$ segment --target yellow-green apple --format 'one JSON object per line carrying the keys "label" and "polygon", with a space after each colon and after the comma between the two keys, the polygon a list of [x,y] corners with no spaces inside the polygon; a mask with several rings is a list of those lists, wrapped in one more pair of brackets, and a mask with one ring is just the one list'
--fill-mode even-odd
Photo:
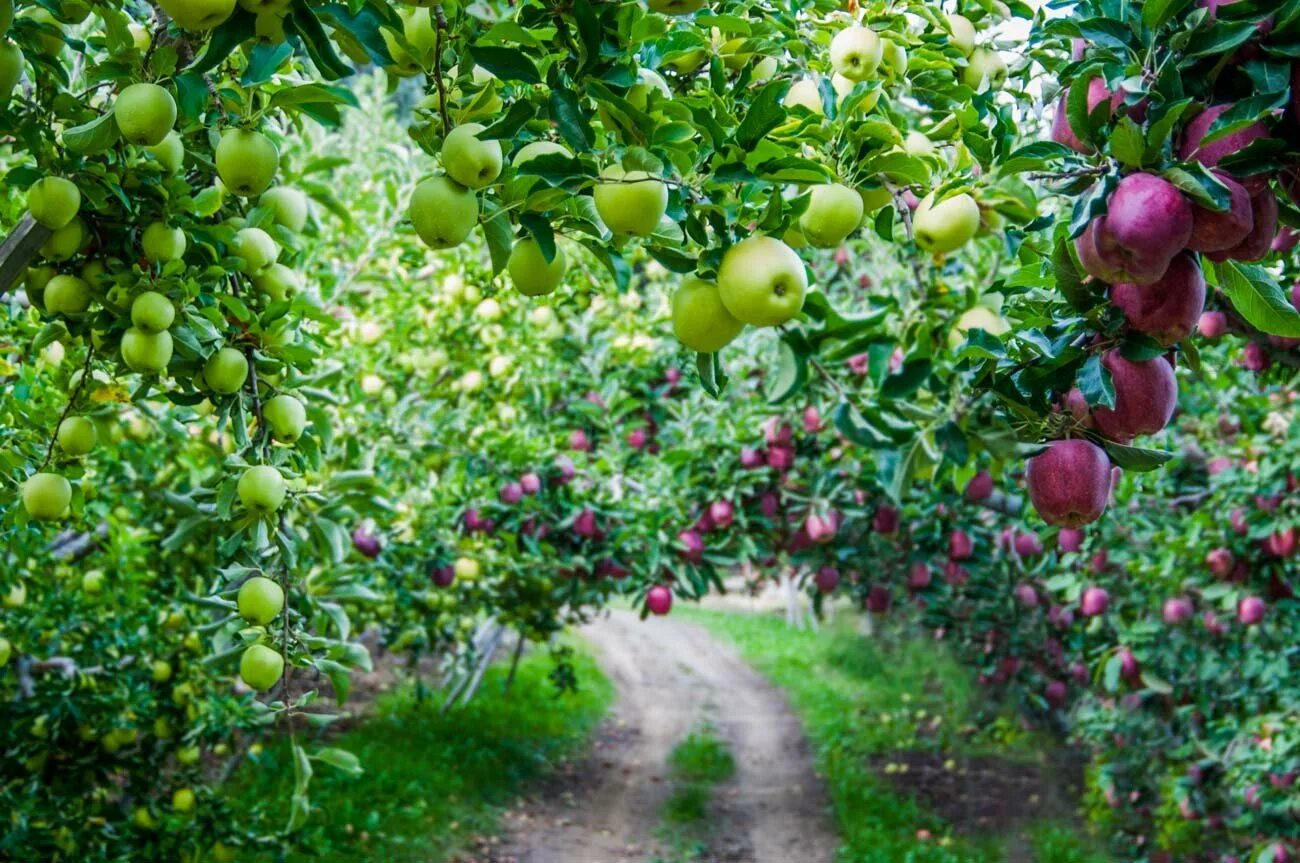
{"label": "yellow-green apple", "polygon": [[240,273],[253,274],[260,272],[276,262],[280,251],[277,242],[265,231],[258,227],[242,228],[236,233],[231,250],[234,255],[243,260],[238,269]]}
{"label": "yellow-green apple", "polygon": [[819,86],[818,79],[810,77],[799,79],[793,83],[784,98],[783,103],[786,107],[802,107],[817,115],[824,115],[825,111]]}
{"label": "yellow-green apple", "polygon": [[419,238],[432,249],[445,249],[454,247],[463,242],[478,223],[479,206],[476,194],[447,176],[437,176],[422,181],[416,186],[409,205],[408,214]]}
{"label": "yellow-green apple", "polygon": [[235,0],[158,0],[157,5],[182,29],[194,31],[203,31],[210,30],[227,20],[235,9]]}
{"label": "yellow-green apple", "polygon": [[744,323],[734,317],[723,304],[717,285],[692,276],[684,280],[673,295],[671,305],[671,317],[673,332],[677,339],[689,349],[704,353],[713,353],[730,343],[743,329]]}
{"label": "yellow-green apple", "polygon": [[160,373],[165,370],[172,356],[173,350],[173,341],[169,332],[149,333],[133,327],[126,330],[121,339],[121,353],[124,363],[132,370],[139,373]]}
{"label": "yellow-green apple", "polygon": [[612,165],[602,170],[601,181],[592,189],[597,212],[604,224],[615,234],[647,236],[654,232],[666,211],[668,202],[668,188],[663,182],[644,171],[626,171],[619,165]]}
{"label": "yellow-green apple", "polygon": [[21,49],[8,39],[0,37],[0,108],[6,107],[15,88],[21,79],[25,62]]}
{"label": "yellow-green apple", "polygon": [[155,291],[146,291],[136,297],[131,306],[131,319],[134,326],[147,333],[158,333],[169,329],[175,321],[175,308],[170,300],[162,294]]}
{"label": "yellow-green apple", "polygon": [[973,197],[965,192],[950,196],[936,203],[934,192],[921,201],[912,218],[914,239],[918,246],[927,251],[938,254],[951,252],[966,244],[974,237],[980,226],[980,210]]}
{"label": "yellow-green apple", "polygon": [[85,281],[75,276],[67,275],[57,275],[50,279],[45,286],[44,299],[46,310],[51,314],[59,314],[73,316],[84,314],[89,308],[92,297],[89,286]]}
{"label": "yellow-green apple", "polygon": [[279,165],[279,154],[276,146],[269,137],[259,132],[242,128],[232,128],[223,133],[215,151],[215,162],[219,178],[227,189],[241,197],[260,195],[269,188],[276,175]]}
{"label": "yellow-green apple", "polygon": [[64,261],[78,253],[83,247],[87,238],[86,228],[83,221],[79,217],[75,217],[63,227],[53,231],[40,250],[41,256],[49,261]]}
{"label": "yellow-green apple", "polygon": [[32,185],[28,191],[27,202],[28,210],[35,221],[52,230],[60,229],[68,225],[78,214],[81,202],[81,196],[78,187],[71,181],[63,177],[43,177]]}
{"label": "yellow-green apple", "polygon": [[97,441],[97,432],[94,422],[86,417],[73,416],[65,419],[59,424],[57,431],[57,440],[60,448],[69,455],[76,456],[85,455],[94,449]]}
{"label": "yellow-green apple", "polygon": [[185,152],[183,141],[177,132],[170,130],[165,136],[161,142],[155,145],[143,148],[169,173],[176,173],[183,167]]}
{"label": "yellow-green apple", "polygon": [[243,583],[237,594],[236,602],[239,613],[246,621],[258,625],[266,625],[278,617],[284,605],[285,597],[283,589],[277,582],[264,576],[254,576]]}
{"label": "yellow-green apple", "polygon": [[863,200],[855,190],[842,184],[832,183],[812,187],[808,207],[800,217],[799,224],[801,232],[809,243],[820,248],[831,248],[838,245],[861,224],[863,216]]}
{"label": "yellow-green apple", "polygon": [[835,72],[852,81],[862,81],[875,74],[881,62],[883,51],[883,43],[879,36],[869,28],[857,24],[840,30],[833,38],[830,47],[830,59]]}
{"label": "yellow-green apple", "polygon": [[302,282],[298,272],[283,264],[277,262],[270,265],[263,271],[252,276],[251,280],[255,288],[275,302],[281,302],[290,299],[302,290]]}
{"label": "yellow-green apple", "polygon": [[113,109],[115,122],[124,139],[130,143],[145,146],[154,146],[160,144],[172,130],[177,118],[177,105],[169,92],[157,84],[141,82],[126,86],[117,96]]}
{"label": "yellow-green apple", "polygon": [[1010,331],[1010,324],[995,310],[983,305],[977,305],[967,310],[959,317],[949,335],[948,341],[951,348],[956,349],[964,342],[970,330],[979,329],[993,336],[1000,336]]}
{"label": "yellow-green apple", "polygon": [[906,49],[900,42],[886,38],[883,42],[881,68],[887,80],[892,81],[901,80],[905,77],[908,67],[909,61]]}
{"label": "yellow-green apple", "polygon": [[[854,81],[836,73],[831,78],[832,87],[837,95],[837,105],[842,107],[859,82]],[[864,114],[869,112],[878,104],[882,91],[879,86],[866,92],[859,103],[855,106],[855,110]]]}
{"label": "yellow-green apple", "polygon": [[960,51],[963,56],[969,57],[975,49],[976,32],[974,26],[970,20],[960,14],[951,14],[946,16],[947,29],[950,35],[949,43]]}
{"label": "yellow-green apple", "polygon": [[294,443],[301,437],[306,425],[306,413],[302,402],[290,395],[282,394],[276,396],[266,403],[263,409],[263,416],[274,440],[284,443]]}
{"label": "yellow-green apple", "polygon": [[221,394],[232,394],[238,391],[246,381],[249,371],[248,360],[241,351],[228,347],[223,347],[211,355],[205,363],[203,371],[204,382],[214,391]]}
{"label": "yellow-green apple", "polygon": [[969,56],[967,65],[963,71],[963,82],[972,89],[980,90],[985,82],[990,90],[999,90],[1005,84],[1008,72],[1006,62],[998,51],[980,47],[974,50]]}
{"label": "yellow-green apple", "polygon": [[72,491],[69,481],[60,475],[46,472],[32,474],[23,484],[22,497],[24,508],[30,518],[40,521],[50,521],[62,519],[67,511],[71,500]]}
{"label": "yellow-green apple", "polygon": [[296,188],[285,186],[275,186],[262,194],[259,200],[259,206],[267,207],[272,211],[275,222],[295,234],[300,233],[305,227],[309,213],[309,203],[306,195]]}
{"label": "yellow-green apple", "polygon": [[923,133],[914,130],[908,132],[904,139],[903,148],[908,154],[918,156],[934,154],[936,150],[935,146],[931,139]]}
{"label": "yellow-green apple", "polygon": [[147,260],[155,263],[179,260],[183,257],[187,247],[186,234],[179,228],[173,228],[160,221],[155,221],[146,226],[141,237],[142,252]]}
{"label": "yellow-green apple", "polygon": [[718,271],[718,288],[723,305],[737,320],[756,326],[776,326],[790,320],[801,310],[808,282],[805,267],[797,253],[782,241],[768,236],[754,236],[734,245],[727,250]]}
{"label": "yellow-green apple", "polygon": [[507,265],[507,269],[513,284],[518,291],[526,296],[534,297],[549,294],[557,288],[563,279],[567,268],[567,263],[562,250],[556,247],[551,261],[547,262],[539,244],[532,237],[517,241],[511,251]]}
{"label": "yellow-green apple", "polygon": [[442,145],[441,156],[444,169],[449,177],[468,189],[480,189],[495,181],[502,171],[503,159],[501,143],[497,140],[483,140],[478,137],[485,127],[477,123],[466,123],[455,128],[448,134]]}
{"label": "yellow-green apple", "polygon": [[267,515],[276,511],[283,503],[288,490],[283,476],[275,467],[267,465],[258,465],[247,468],[241,476],[237,484],[237,494],[243,506],[253,512],[262,515]]}
{"label": "yellow-green apple", "polygon": [[282,678],[284,671],[284,659],[280,653],[262,644],[255,644],[248,647],[241,657],[239,669],[240,676],[244,683],[256,691],[264,692],[272,688]]}

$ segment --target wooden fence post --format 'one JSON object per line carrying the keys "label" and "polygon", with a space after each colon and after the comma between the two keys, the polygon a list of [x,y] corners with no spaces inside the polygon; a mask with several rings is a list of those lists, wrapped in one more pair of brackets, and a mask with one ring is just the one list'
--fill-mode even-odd
{"label": "wooden fence post", "polygon": [[26,271],[31,261],[53,233],[49,228],[36,222],[29,214],[25,214],[13,231],[6,237],[0,247],[0,298],[4,295]]}

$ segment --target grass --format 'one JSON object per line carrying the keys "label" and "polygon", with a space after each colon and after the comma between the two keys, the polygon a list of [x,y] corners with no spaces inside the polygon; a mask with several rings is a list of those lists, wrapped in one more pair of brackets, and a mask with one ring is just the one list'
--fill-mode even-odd
{"label": "grass", "polygon": [[706,723],[689,735],[672,750],[668,760],[672,790],[663,807],[659,839],[671,850],[669,858],[659,856],[654,863],[669,863],[673,861],[693,861],[705,851],[704,840],[710,818],[715,786],[730,779],[735,773],[736,765],[728,745],[716,735],[715,729]]}
{"label": "grass", "polygon": [[[543,774],[555,761],[582,748],[612,701],[613,689],[588,653],[577,645],[574,660],[580,688],[576,693],[559,694],[547,676],[553,665],[544,651],[524,656],[511,690],[505,690],[506,666],[490,668],[478,694],[470,704],[439,716],[439,700],[418,701],[411,685],[378,698],[372,717],[324,744],[348,750],[359,757],[365,773],[354,779],[318,764],[309,790],[313,812],[300,840],[316,854],[290,853],[286,861],[327,860],[336,863],[432,863],[446,859],[474,835],[490,834],[496,828],[501,807],[511,802],[522,784]],[[242,801],[270,801],[285,810],[292,793],[292,774],[287,746],[277,744],[237,776],[232,797]]]}
{"label": "grass", "polygon": [[969,673],[932,641],[892,630],[865,638],[846,620],[816,633],[793,630],[776,617],[738,615],[682,608],[679,613],[735,643],[744,657],[788,695],[816,752],[818,770],[827,783],[841,837],[840,863],[1000,863],[1008,858],[1008,842],[1016,841],[1034,852],[1034,859],[1056,863],[1104,863],[1108,860],[1070,824],[1049,822],[1021,827],[1022,839],[996,835],[973,837],[955,835],[949,824],[893,789],[874,765],[889,761],[890,753],[930,751],[953,757],[994,756],[1016,762],[1032,762],[1049,750],[1050,742],[1023,731],[1013,715],[988,704]]}

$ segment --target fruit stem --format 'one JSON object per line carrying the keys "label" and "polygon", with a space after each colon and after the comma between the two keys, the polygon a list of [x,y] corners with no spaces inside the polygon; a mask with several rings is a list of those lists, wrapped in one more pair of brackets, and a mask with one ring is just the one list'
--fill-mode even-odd
{"label": "fruit stem", "polygon": [[93,346],[88,341],[86,357],[81,370],[81,376],[73,390],[56,424],[50,438],[45,456],[40,466],[39,470],[43,471],[52,459],[53,452],[58,436],[58,429],[70,414],[90,374],[90,366],[94,353]]}
{"label": "fruit stem", "polygon": [[450,125],[447,112],[445,84],[442,73],[442,60],[444,35],[448,25],[442,5],[438,3],[433,6],[436,28],[435,53],[435,71],[434,78],[438,95],[439,109],[443,138],[450,132]]}

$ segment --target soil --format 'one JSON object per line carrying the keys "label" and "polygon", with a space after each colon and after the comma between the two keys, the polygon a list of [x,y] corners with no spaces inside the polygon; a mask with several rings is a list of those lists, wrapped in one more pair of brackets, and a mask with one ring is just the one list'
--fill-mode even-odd
{"label": "soil", "polygon": [[616,704],[590,752],[580,760],[560,766],[552,778],[505,814],[500,837],[485,838],[475,853],[463,858],[463,863],[648,863],[667,851],[657,841],[663,804],[672,790],[666,761],[673,748],[706,720],[730,747],[737,766],[735,777],[718,788],[705,847],[695,860],[712,863],[832,863],[837,845],[822,784],[813,771],[811,755],[799,723],[781,694],[737,655],[698,626],[665,618],[643,621],[628,612],[615,611],[582,630],[616,689]]}

